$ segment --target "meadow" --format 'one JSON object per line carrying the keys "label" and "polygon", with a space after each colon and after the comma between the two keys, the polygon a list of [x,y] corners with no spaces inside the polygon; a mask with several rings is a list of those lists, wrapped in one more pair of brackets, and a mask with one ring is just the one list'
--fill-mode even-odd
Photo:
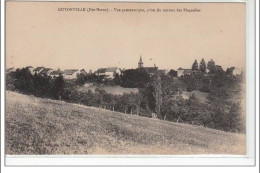
{"label": "meadow", "polygon": [[64,102],[55,100],[39,98],[21,94],[14,92],[6,91],[6,113],[5,117],[6,135],[6,154],[12,155],[23,154],[27,155],[40,154],[138,154],[176,154],[240,154],[238,155],[246,154],[246,134],[233,133],[192,125],[177,123],[133,115],[125,114],[102,109]]}

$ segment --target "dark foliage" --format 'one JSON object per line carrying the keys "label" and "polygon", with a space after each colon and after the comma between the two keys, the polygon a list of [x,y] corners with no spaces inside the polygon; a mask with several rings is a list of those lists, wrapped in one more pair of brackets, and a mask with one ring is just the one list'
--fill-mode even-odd
{"label": "dark foliage", "polygon": [[202,73],[206,73],[206,64],[204,59],[202,59],[200,63],[199,69]]}
{"label": "dark foliage", "polygon": [[81,73],[77,75],[76,84],[80,86],[84,85],[86,81],[86,75],[85,75]]}
{"label": "dark foliage", "polygon": [[17,69],[15,73],[14,74],[14,86],[15,88],[23,93],[28,94],[32,94],[33,92],[33,77],[29,70],[27,68],[23,68],[21,69]]}
{"label": "dark foliage", "polygon": [[198,64],[197,60],[195,60],[192,66],[192,71],[198,71]]}
{"label": "dark foliage", "polygon": [[216,67],[215,62],[211,59],[212,60],[208,61],[207,66],[208,71],[209,69],[209,73],[215,73],[216,71]]}
{"label": "dark foliage", "polygon": [[52,87],[52,82],[50,77],[48,76],[37,75],[36,72],[33,77],[33,94],[38,97],[52,97],[52,93],[53,93],[52,89],[51,85]]}
{"label": "dark foliage", "polygon": [[168,74],[172,77],[177,77],[177,71],[172,69],[171,69]]}
{"label": "dark foliage", "polygon": [[121,78],[121,85],[122,87],[131,88],[144,88],[151,80],[148,74],[144,69],[140,68],[141,69],[131,69],[122,71]]}

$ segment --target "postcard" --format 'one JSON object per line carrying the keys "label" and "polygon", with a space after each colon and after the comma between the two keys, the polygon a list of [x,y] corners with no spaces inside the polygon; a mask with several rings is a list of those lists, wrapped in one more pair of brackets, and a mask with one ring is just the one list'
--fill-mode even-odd
{"label": "postcard", "polygon": [[246,3],[204,3],[150,2],[28,2],[6,1],[6,86],[5,141],[5,151],[7,156],[74,156],[86,155],[91,156],[155,156],[218,155],[247,156],[247,92],[246,11]]}

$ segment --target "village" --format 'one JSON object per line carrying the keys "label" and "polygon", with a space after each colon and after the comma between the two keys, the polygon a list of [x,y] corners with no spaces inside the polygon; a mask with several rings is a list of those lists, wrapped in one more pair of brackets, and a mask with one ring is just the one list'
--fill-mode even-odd
{"label": "village", "polygon": [[[46,76],[49,76],[53,78],[58,76],[61,75],[65,78],[63,79],[71,80],[76,79],[78,75],[82,74],[83,75],[87,76],[88,75],[92,75],[103,76],[105,80],[106,79],[111,80],[109,79],[114,79],[116,73],[120,75],[123,72],[121,71],[128,70],[123,68],[123,69],[116,67],[112,67],[100,68],[92,73],[92,70],[86,71],[84,68],[80,69],[67,69],[61,70],[60,68],[56,69],[54,69],[46,67],[40,66],[42,67],[36,67],[28,66],[24,68],[27,68],[33,76],[35,74]],[[158,73],[166,75],[168,75],[170,71],[174,72],[175,75],[172,76],[176,77],[180,77],[184,75],[189,75],[193,72],[191,68],[184,68],[180,67],[176,70],[172,69],[159,69],[159,66],[158,68],[154,62],[154,66],[150,67],[145,67],[141,55],[138,64],[137,69],[144,69],[149,75],[151,78],[154,74]],[[242,69],[232,67],[229,69],[233,69],[231,71],[232,75],[240,75],[242,71]],[[13,67],[6,69],[6,73],[14,72],[17,69]],[[216,68],[223,71],[222,67],[216,64]],[[207,74],[209,71],[207,67],[206,72]]]}

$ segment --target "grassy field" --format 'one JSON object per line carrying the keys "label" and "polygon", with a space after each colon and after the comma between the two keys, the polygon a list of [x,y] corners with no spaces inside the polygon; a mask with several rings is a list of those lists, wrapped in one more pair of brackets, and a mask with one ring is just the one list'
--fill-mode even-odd
{"label": "grassy field", "polygon": [[[125,93],[129,93],[133,92],[134,93],[138,93],[138,89],[136,88],[125,88],[118,86],[114,86],[104,85],[102,86],[98,86],[99,89],[105,90],[107,93],[117,95],[123,95]],[[80,91],[85,92],[89,90],[92,90],[94,92],[97,87],[97,86],[93,85],[89,86],[91,85],[86,84],[83,86],[78,88],[77,90]]]}
{"label": "grassy field", "polygon": [[246,150],[246,135],[231,133],[201,127],[178,123],[175,123],[130,115],[74,104],[66,103],[62,101],[56,101],[47,99],[43,99],[7,91],[6,96],[6,153],[9,154],[245,154]]}

